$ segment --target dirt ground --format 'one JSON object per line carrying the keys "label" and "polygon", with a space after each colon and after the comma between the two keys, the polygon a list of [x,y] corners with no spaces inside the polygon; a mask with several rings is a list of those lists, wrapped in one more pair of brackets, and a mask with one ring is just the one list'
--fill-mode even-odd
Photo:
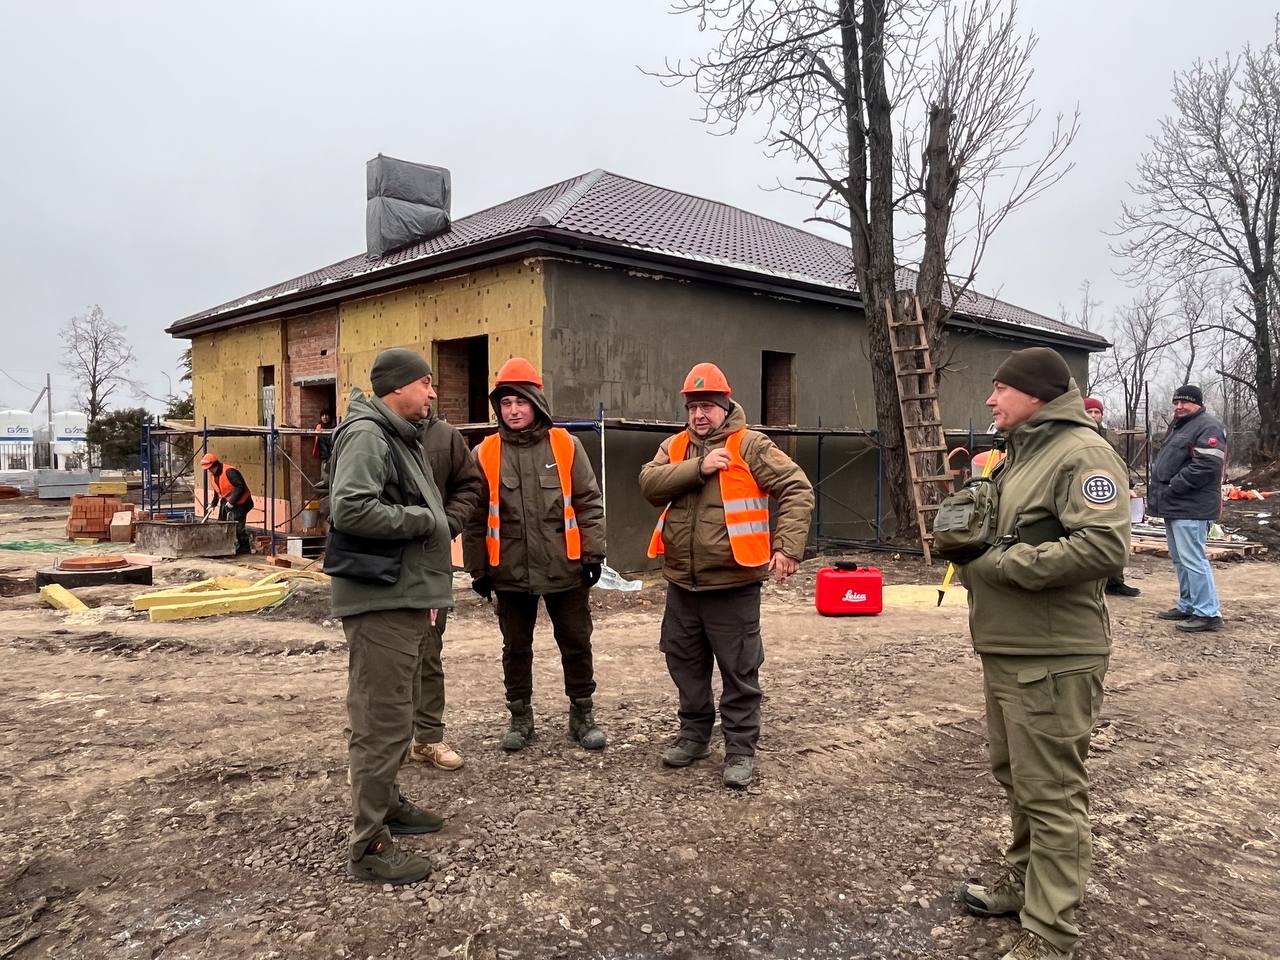
{"label": "dirt ground", "polygon": [[[611,739],[603,756],[570,745],[553,641],[540,628],[536,672],[539,737],[527,751],[508,757],[496,745],[504,722],[498,636],[491,609],[468,595],[446,633],[449,741],[468,757],[464,770],[448,775],[412,765],[401,774],[406,794],[449,817],[442,834],[406,840],[436,867],[428,881],[395,891],[346,879],[347,797],[343,746],[346,645],[320,588],[303,586],[276,612],[153,626],[126,606],[136,587],[87,589],[88,613],[54,613],[24,591],[20,580],[56,554],[0,550],[0,707],[0,958],[517,958],[996,958],[1015,938],[1015,921],[981,921],[958,911],[952,895],[959,879],[991,869],[1008,829],[1001,796],[986,768],[979,664],[970,651],[961,596],[936,609],[928,595],[869,619],[823,619],[812,608],[813,561],[791,585],[765,591],[764,727],[756,786],[742,794],[719,786],[719,755],[681,772],[662,769],[657,756],[674,731],[674,693],[656,646],[663,590],[597,595],[598,717]],[[1143,596],[1111,604],[1117,641],[1091,763],[1096,851],[1078,958],[1274,958],[1280,933],[1280,619],[1276,611],[1277,566],[1263,561],[1218,567],[1228,629],[1189,638],[1152,619],[1176,590],[1168,561],[1137,557],[1128,577]],[[58,539],[64,512],[41,504],[0,504],[0,542]],[[175,561],[157,567],[157,581],[176,584],[244,564]],[[915,560],[867,554],[891,583],[934,582]]]}

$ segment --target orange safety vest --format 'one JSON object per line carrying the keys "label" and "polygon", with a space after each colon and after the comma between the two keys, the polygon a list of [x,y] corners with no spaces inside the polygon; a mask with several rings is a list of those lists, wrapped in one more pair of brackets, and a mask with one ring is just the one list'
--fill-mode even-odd
{"label": "orange safety vest", "polygon": [[[571,475],[574,459],[574,443],[571,434],[563,428],[553,427],[547,433],[558,471],[564,507],[564,529],[568,559],[575,560],[581,558],[581,536],[572,502],[572,482]],[[500,527],[499,504],[500,478],[502,457],[500,436],[495,433],[486,438],[478,447],[477,457],[489,487],[489,503],[486,534],[487,559],[489,567],[497,567],[500,559]]]}
{"label": "orange safety vest", "polygon": [[[725,520],[734,559],[740,565],[750,567],[766,565],[771,560],[771,549],[767,493],[757,484],[740,452],[745,431],[743,427],[728,437],[725,447],[730,456],[730,465],[719,473]],[[653,558],[665,553],[662,534],[671,504],[667,504],[658,520],[649,543],[648,556]],[[685,458],[690,440],[687,431],[674,436],[668,448],[671,463],[682,462]]]}
{"label": "orange safety vest", "polygon": [[[233,464],[222,462],[222,470],[214,481],[215,490],[224,500],[229,501],[234,492],[234,487],[230,482],[227,476],[228,471],[234,468]],[[252,496],[246,485],[245,493],[236,506],[246,503]]]}

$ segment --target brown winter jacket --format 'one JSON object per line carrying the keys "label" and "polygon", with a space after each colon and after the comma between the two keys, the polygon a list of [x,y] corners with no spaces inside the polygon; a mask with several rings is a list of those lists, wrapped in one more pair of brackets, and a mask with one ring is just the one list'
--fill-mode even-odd
{"label": "brown winter jacket", "polygon": [[581,537],[581,556],[577,561],[568,559],[564,531],[563,501],[557,467],[547,433],[552,424],[547,402],[541,391],[531,386],[502,387],[524,396],[536,405],[537,423],[530,429],[515,433],[500,425],[498,431],[502,441],[501,490],[499,494],[500,528],[500,563],[495,569],[488,566],[485,544],[486,521],[490,492],[473,450],[473,461],[480,476],[480,503],[467,522],[463,541],[465,569],[474,577],[489,575],[495,589],[548,595],[584,585],[583,563],[603,563],[606,552],[603,500],[592,467],[580,442],[574,437],[574,459],[571,477],[573,505]]}
{"label": "brown winter jacket", "polygon": [[[735,402],[724,424],[702,441],[689,431],[690,442],[684,461],[672,464],[668,450],[673,438],[664,439],[654,459],[642,468],[639,479],[642,495],[659,509],[671,503],[664,530],[664,577],[670,582],[691,591],[725,589],[768,579],[768,566],[743,567],[734,560],[725,522],[719,472],[708,478],[701,474],[702,456],[724,445],[729,434],[747,425],[744,409]],[[762,433],[747,430],[740,451],[757,484],[778,502],[771,547],[797,561],[803,558],[814,501],[813,489],[804,471]]]}
{"label": "brown winter jacket", "polygon": [[434,480],[443,500],[451,538],[461,533],[481,502],[483,482],[479,468],[473,460],[466,441],[455,427],[435,415],[433,410],[432,416],[421,424],[419,435]]}

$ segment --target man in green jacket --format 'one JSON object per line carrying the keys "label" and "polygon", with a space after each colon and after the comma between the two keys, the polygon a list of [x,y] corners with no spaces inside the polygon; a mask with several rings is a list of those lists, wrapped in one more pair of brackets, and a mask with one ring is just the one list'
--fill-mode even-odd
{"label": "man in green jacket", "polygon": [[[454,426],[437,416],[434,411],[420,425],[421,441],[434,482],[441,494],[451,539],[460,534],[478,507],[482,491],[482,481],[466,441]],[[443,635],[447,620],[447,610],[439,609],[436,622],[428,627],[428,641],[414,686],[415,715],[413,744],[408,758],[447,771],[459,770],[464,764],[464,758],[444,741],[445,727],[443,717],[446,702],[442,654]]]}
{"label": "man in green jacket", "polygon": [[1109,444],[1098,434],[1063,358],[1050,348],[1037,347],[1013,352],[995,373],[993,390],[987,401],[997,428],[1008,437],[1007,456],[994,475],[998,498],[997,543],[961,570],[968,593],[972,642],[982,661],[992,771],[1008,797],[1014,834],[1001,875],[988,883],[967,882],[959,889],[960,902],[973,913],[984,916],[1020,914],[1023,933],[1003,960],[1062,960],[1071,956],[1079,932],[1073,921],[1092,865],[1086,757],[1103,696],[1103,681],[1111,649],[1110,626],[1103,592],[1108,577],[1121,571],[1128,555],[1130,526],[1125,466]]}
{"label": "man in green jacket", "polygon": [[591,641],[593,627],[589,601],[590,588],[599,580],[606,553],[603,501],[592,467],[579,440],[554,424],[539,374],[527,358],[515,357],[502,364],[489,397],[500,426],[473,451],[482,476],[481,505],[464,533],[464,562],[475,592],[487,600],[496,595],[498,623],[503,639],[503,674],[510,724],[500,743],[508,752],[523,749],[535,735],[532,668],[534,631],[540,599],[546,608],[561,655],[565,695],[570,699],[569,734],[584,749],[599,750],[607,746],[604,732],[595,724],[593,696],[596,689]]}
{"label": "man in green jacket", "polygon": [[[640,470],[641,495],[664,511],[651,541],[650,556],[661,554],[668,584],[660,644],[679,697],[679,734],[662,758],[665,766],[684,767],[707,755],[716,714],[711,685],[713,664],[718,664],[723,687],[719,705],[726,757],[721,779],[725,786],[745,789],[752,782],[762,700],[759,673],[764,657],[760,628],[761,583],[772,573],[780,583],[796,571],[803,556],[815,497],[805,473],[764,434],[746,429],[746,412],[732,398],[728,380],[714,363],[699,363],[689,372],[682,391],[689,417],[687,430],[663,441],[654,459]],[[770,536],[768,498],[777,501],[776,526]]]}
{"label": "man in green jacket", "polygon": [[448,520],[420,442],[419,428],[435,396],[430,365],[415,351],[398,348],[379,353],[371,369],[372,399],[356,388],[351,392],[347,417],[335,433],[331,477],[331,524],[324,569],[332,575],[332,613],[342,620],[349,648],[348,741],[353,817],[348,870],[356,879],[389,884],[413,883],[431,873],[428,861],[395,845],[393,835],[437,832],[444,820],[418,807],[400,793],[396,776],[413,739],[415,678],[431,634],[432,620],[453,603]]}

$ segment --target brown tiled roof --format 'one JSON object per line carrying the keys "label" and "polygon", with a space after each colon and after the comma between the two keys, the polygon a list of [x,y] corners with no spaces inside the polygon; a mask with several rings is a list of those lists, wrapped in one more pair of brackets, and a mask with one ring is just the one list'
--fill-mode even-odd
{"label": "brown tiled roof", "polygon": [[[193,315],[174,324],[173,331],[277,299],[376,274],[421,261],[424,265],[483,242],[526,233],[593,240],[638,255],[648,254],[762,276],[775,284],[824,288],[835,294],[857,294],[848,248],[837,242],[731,206],[596,170],[454,220],[448,232],[374,260],[361,254]],[[1093,333],[972,291],[962,297],[956,311],[972,320],[1008,324],[1078,341],[1106,343]],[[899,271],[899,285],[910,288],[915,275],[906,269]]]}

